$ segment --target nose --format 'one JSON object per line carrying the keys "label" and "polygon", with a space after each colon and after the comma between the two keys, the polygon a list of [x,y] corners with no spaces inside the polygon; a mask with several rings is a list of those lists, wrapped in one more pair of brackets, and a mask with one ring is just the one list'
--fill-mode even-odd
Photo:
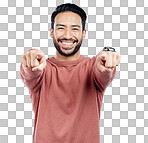
{"label": "nose", "polygon": [[66,29],[64,35],[66,39],[69,39],[73,37],[71,37],[72,35],[71,30],[70,29]]}

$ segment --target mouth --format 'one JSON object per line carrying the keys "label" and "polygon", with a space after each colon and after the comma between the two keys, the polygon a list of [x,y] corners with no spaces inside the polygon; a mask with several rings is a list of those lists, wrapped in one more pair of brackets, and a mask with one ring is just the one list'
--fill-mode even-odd
{"label": "mouth", "polygon": [[64,50],[69,50],[73,49],[74,46],[75,48],[75,45],[77,41],[78,40],[59,40],[59,42],[61,46]]}

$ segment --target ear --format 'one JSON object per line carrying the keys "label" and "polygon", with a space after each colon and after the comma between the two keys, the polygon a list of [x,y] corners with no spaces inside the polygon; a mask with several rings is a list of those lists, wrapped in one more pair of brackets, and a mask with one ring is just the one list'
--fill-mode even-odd
{"label": "ear", "polygon": [[82,37],[84,41],[86,34],[86,29],[82,32]]}
{"label": "ear", "polygon": [[50,28],[50,37],[53,38],[53,30],[54,29]]}

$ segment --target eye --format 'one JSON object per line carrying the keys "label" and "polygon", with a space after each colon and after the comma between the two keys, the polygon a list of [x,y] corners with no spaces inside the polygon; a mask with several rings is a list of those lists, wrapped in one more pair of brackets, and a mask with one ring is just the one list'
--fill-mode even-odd
{"label": "eye", "polygon": [[74,28],[71,30],[77,31],[78,29],[79,28]]}
{"label": "eye", "polygon": [[57,29],[65,29],[61,27],[60,27]]}

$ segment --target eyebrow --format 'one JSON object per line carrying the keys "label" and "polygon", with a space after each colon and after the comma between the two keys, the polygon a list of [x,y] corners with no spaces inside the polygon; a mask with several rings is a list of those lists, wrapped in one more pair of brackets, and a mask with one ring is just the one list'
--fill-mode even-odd
{"label": "eyebrow", "polygon": [[56,26],[64,26],[65,28],[65,25],[61,24],[56,24]]}
{"label": "eyebrow", "polygon": [[[61,24],[56,24],[56,26],[62,26],[67,27],[65,25]],[[72,25],[72,27],[79,27],[80,28],[82,26],[78,25]]]}
{"label": "eyebrow", "polygon": [[72,27],[79,27],[80,28],[82,26],[78,25],[72,25]]}

